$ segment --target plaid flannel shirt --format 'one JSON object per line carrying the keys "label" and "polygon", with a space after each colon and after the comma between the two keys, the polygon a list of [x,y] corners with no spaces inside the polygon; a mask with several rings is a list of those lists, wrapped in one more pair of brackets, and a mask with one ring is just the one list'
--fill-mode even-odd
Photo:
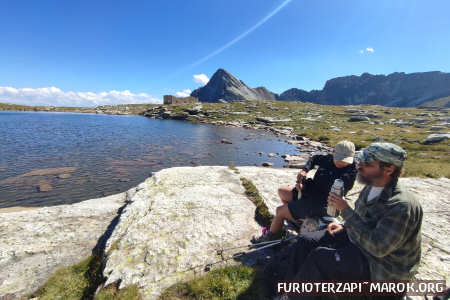
{"label": "plaid flannel shirt", "polygon": [[348,206],[340,213],[345,220],[344,227],[353,243],[357,245],[368,259],[372,280],[409,280],[414,277],[420,264],[421,250],[421,227],[423,212],[419,201],[398,182],[385,187],[379,197],[369,202],[366,200],[371,187],[365,186],[355,203],[355,210]]}

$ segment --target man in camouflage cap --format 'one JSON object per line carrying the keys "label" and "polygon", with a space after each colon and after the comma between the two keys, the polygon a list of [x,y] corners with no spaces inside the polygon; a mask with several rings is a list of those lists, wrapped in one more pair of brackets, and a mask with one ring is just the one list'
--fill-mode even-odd
{"label": "man in camouflage cap", "polygon": [[361,151],[356,154],[356,160],[362,162],[368,162],[377,160],[384,163],[394,165],[401,168],[403,167],[403,162],[406,160],[407,156],[406,152],[399,146],[391,143],[383,143],[379,142],[377,143],[372,143],[369,147],[365,148]]}
{"label": "man in camouflage cap", "polygon": [[[356,158],[358,174],[357,178],[360,183],[366,184],[355,203],[354,210],[344,198],[331,193],[328,198],[328,204],[333,206],[340,211],[345,223],[329,223],[328,228],[320,231],[302,234],[299,238],[294,250],[291,254],[285,280],[411,280],[416,273],[419,266],[421,254],[421,227],[423,212],[420,204],[413,193],[406,190],[399,180],[403,165],[407,157],[406,152],[397,145],[389,143],[374,143],[356,154]],[[295,296],[288,299],[297,299]]]}

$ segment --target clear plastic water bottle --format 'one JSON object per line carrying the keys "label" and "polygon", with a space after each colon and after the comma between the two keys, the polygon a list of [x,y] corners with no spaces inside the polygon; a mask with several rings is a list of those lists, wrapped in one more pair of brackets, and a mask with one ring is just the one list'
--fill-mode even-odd
{"label": "clear plastic water bottle", "polygon": [[[339,196],[343,196],[344,192],[344,183],[342,179],[336,179],[333,184],[330,190],[330,194],[333,193]],[[336,217],[340,214],[339,213],[334,206],[327,205],[327,214],[332,217]]]}

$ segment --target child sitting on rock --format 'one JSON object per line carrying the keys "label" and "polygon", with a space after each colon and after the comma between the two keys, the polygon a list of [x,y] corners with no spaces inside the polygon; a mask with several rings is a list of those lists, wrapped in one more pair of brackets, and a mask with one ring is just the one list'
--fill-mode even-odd
{"label": "child sitting on rock", "polygon": [[[252,242],[257,243],[276,239],[282,228],[284,219],[293,221],[309,217],[319,217],[326,216],[327,199],[330,189],[333,184],[334,180],[339,178],[344,181],[344,196],[353,187],[357,172],[354,160],[355,150],[355,146],[352,142],[344,140],[338,143],[334,148],[333,154],[318,154],[311,157],[306,164],[300,171],[297,177],[297,183],[295,187],[283,187],[279,188],[278,193],[283,204],[276,209],[276,215],[273,220],[269,230],[266,231],[258,238],[253,237]],[[318,168],[313,178],[306,178],[307,172],[314,168],[317,164]],[[301,191],[301,196],[298,200],[298,196]]]}

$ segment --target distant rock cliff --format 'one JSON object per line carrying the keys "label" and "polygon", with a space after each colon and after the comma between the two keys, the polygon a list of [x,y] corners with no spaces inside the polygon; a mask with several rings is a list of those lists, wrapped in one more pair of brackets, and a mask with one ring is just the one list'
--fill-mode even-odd
{"label": "distant rock cliff", "polygon": [[344,105],[373,104],[388,106],[417,106],[427,101],[450,95],[450,73],[432,72],[407,74],[403,73],[393,73],[389,75],[372,75],[366,72],[360,76],[348,76],[335,78],[327,81],[323,89],[324,90],[307,92],[302,90],[290,90],[281,94],[279,100],[305,100],[321,104]]}
{"label": "distant rock cliff", "polygon": [[228,101],[243,100],[270,100],[303,101],[322,104],[337,105],[375,104],[379,105],[404,107],[409,106],[418,106],[426,102],[450,95],[450,74],[436,71],[432,72],[412,73],[408,74],[402,73],[394,73],[387,75],[372,75],[366,72],[360,76],[349,76],[339,77],[328,80],[322,90],[307,91],[296,88],[290,89],[278,95],[263,87],[251,88],[230,73],[223,69],[218,69],[207,85],[193,91],[191,95],[203,102],[217,102],[220,98]]}

